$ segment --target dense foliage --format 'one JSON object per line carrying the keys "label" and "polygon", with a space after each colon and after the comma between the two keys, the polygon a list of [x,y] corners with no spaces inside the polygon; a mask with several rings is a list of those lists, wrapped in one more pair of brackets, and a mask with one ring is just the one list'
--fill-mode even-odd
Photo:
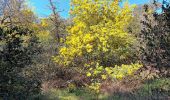
{"label": "dense foliage", "polygon": [[[87,76],[91,78],[91,82],[96,84],[99,89],[100,81],[109,77],[116,79],[120,79],[125,76],[130,75],[140,68],[142,65],[138,64],[126,65],[121,65],[122,63],[128,64],[132,63],[129,58],[133,55],[132,47],[135,41],[135,37],[134,37],[125,30],[128,25],[133,17],[132,14],[133,7],[131,7],[126,1],[121,8],[119,4],[122,3],[118,0],[114,1],[110,0],[110,1],[106,0],[102,1],[98,0],[95,1],[91,0],[81,0],[83,1],[72,0],[72,5],[73,7],[71,13],[73,17],[73,25],[68,27],[68,35],[64,41],[64,45],[60,48],[58,56],[54,57],[54,60],[62,66],[77,67],[80,73],[85,74],[87,71]],[[122,66],[116,66],[120,65]]]}
{"label": "dense foliage", "polygon": [[[0,64],[1,68],[0,73],[1,80],[0,87],[0,92],[1,90],[4,95],[7,95],[12,98],[20,98],[18,97],[24,98],[32,93],[38,93],[39,89],[39,85],[40,85],[38,80],[35,80],[24,77],[26,75],[23,75],[22,70],[32,64],[34,59],[34,56],[39,54],[40,52],[40,48],[38,47],[38,43],[36,37],[33,36],[31,31],[27,29],[21,28],[23,27],[16,27],[18,26],[11,28],[0,28],[0,34],[1,38],[0,41],[1,45],[0,60],[1,63]],[[29,94],[28,92],[29,90]]]}
{"label": "dense foliage", "polygon": [[169,98],[169,94],[170,90],[168,86],[170,82],[169,78],[170,74],[170,21],[170,4],[169,0],[163,0],[163,2],[158,0],[153,0],[153,3],[149,3],[144,5],[131,5],[125,0],[70,0],[70,18],[64,19],[61,17],[54,0],[48,0],[51,14],[45,18],[39,18],[34,12],[30,5],[27,5],[28,0],[0,0],[0,99],[19,100],[49,100],[53,99],[70,100],[108,100],[112,99],[119,100],[129,100],[160,99]]}
{"label": "dense foliage", "polygon": [[[89,63],[95,61],[99,61],[99,63],[105,66],[109,65],[110,66],[115,65],[115,63],[117,63],[121,60],[123,60],[129,56],[131,52],[130,49],[131,44],[132,46],[135,39],[123,29],[128,25],[130,20],[132,17],[132,9],[134,8],[130,7],[127,3],[125,3],[123,8],[122,9],[119,5],[119,1],[97,1],[86,0],[84,1],[78,1],[74,0],[72,1],[73,9],[71,12],[73,19],[74,24],[72,26],[68,27],[68,36],[67,36],[65,41],[65,45],[62,46],[60,50],[60,55],[55,58],[55,61],[60,63],[60,62],[64,64],[64,65],[73,64],[71,65],[76,66],[78,65],[74,63],[74,61],[83,60],[83,62]],[[62,60],[60,61],[57,60]]]}
{"label": "dense foliage", "polygon": [[[153,10],[150,14],[149,11],[149,6],[147,5],[144,6],[145,12],[144,16],[145,20],[141,23],[143,23],[143,27],[142,32],[140,35],[141,39],[141,42],[145,43],[145,45],[143,49],[143,54],[142,59],[143,59],[145,64],[149,64],[150,65],[158,68],[161,69],[161,67],[169,67],[170,62],[170,53],[169,49],[170,47],[169,43],[170,43],[169,35],[170,29],[170,25],[168,20],[170,19],[170,8],[169,3],[163,2],[165,3],[162,7],[163,13],[161,14],[158,13],[157,8],[155,12]],[[157,5],[156,2],[155,5]]]}

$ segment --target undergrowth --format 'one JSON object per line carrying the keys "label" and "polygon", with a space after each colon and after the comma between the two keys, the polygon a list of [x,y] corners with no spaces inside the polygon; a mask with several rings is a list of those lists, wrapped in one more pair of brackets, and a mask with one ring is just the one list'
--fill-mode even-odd
{"label": "undergrowth", "polygon": [[144,82],[142,86],[138,89],[130,92],[120,92],[107,94],[101,93],[97,96],[94,92],[91,91],[86,88],[74,88],[56,89],[51,89],[50,91],[46,92],[42,92],[42,93],[31,98],[31,100],[158,100],[162,99],[164,100],[168,100],[170,96],[170,78],[159,78],[161,79],[148,80]]}

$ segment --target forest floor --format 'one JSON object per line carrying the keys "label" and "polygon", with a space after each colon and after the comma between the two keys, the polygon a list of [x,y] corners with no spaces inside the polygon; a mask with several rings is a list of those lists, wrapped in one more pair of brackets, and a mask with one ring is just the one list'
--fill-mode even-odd
{"label": "forest floor", "polygon": [[125,92],[111,93],[109,94],[105,93],[95,94],[94,92],[87,90],[89,89],[83,88],[75,88],[69,89],[71,88],[61,89],[52,89],[47,92],[43,92],[40,94],[33,97],[32,98],[33,100],[37,99],[35,100],[170,100],[170,78],[158,78],[160,79],[149,80],[145,82],[136,90],[129,92]]}

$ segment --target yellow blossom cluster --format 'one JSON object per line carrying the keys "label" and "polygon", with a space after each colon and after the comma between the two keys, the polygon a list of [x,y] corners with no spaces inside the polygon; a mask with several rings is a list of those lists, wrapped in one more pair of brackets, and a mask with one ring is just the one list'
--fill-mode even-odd
{"label": "yellow blossom cluster", "polygon": [[128,50],[129,46],[133,44],[134,40],[134,38],[128,34],[125,30],[125,27],[127,27],[132,17],[132,13],[133,7],[132,7],[126,3],[125,2],[123,7],[120,7],[120,0],[71,0],[72,5],[72,9],[71,14],[73,17],[73,25],[69,26],[67,29],[68,35],[66,39],[65,45],[62,46],[59,51],[59,55],[53,58],[58,63],[68,65],[71,63],[75,63],[72,61],[77,57],[82,57],[87,54],[93,57],[93,55],[99,55],[104,53],[106,55],[104,56],[116,54],[120,55],[124,55],[128,54]]}
{"label": "yellow blossom cluster", "polygon": [[100,77],[105,80],[105,79],[109,78],[114,79],[121,79],[126,76],[131,75],[133,75],[134,71],[135,72],[142,67],[142,65],[138,63],[134,64],[126,65],[122,64],[121,66],[117,66],[117,65],[113,67],[106,67],[104,68],[103,66],[99,66],[99,64],[97,63],[95,68],[90,68],[86,75],[89,77],[96,77],[96,76]]}
{"label": "yellow blossom cluster", "polygon": [[103,68],[105,67],[99,65],[99,63],[97,63],[95,67],[96,68],[92,68],[90,67],[86,74],[88,78],[89,76],[93,82],[89,85],[88,86],[89,89],[93,90],[97,93],[101,92],[100,91],[101,81],[104,80],[108,79],[109,77],[112,80],[120,80],[127,76],[132,75],[139,69],[143,66],[142,65],[138,63],[134,64],[126,65],[122,64],[121,66],[117,66],[117,65],[114,67],[107,67]]}
{"label": "yellow blossom cluster", "polygon": [[72,7],[70,12],[72,16],[73,24],[66,29],[68,33],[64,44],[59,49],[59,53],[57,56],[53,57],[54,61],[63,66],[67,66],[84,67],[78,69],[84,70],[84,73],[92,80],[92,84],[88,87],[99,92],[100,85],[100,81],[108,78],[115,79],[121,79],[127,75],[131,75],[143,65],[138,64],[134,64],[126,65],[122,64],[121,66],[113,66],[118,63],[112,63],[111,65],[107,65],[106,61],[114,62],[113,60],[114,58],[119,60],[126,59],[131,54],[130,50],[136,39],[126,31],[126,29],[130,22],[133,16],[132,13],[134,7],[129,5],[127,2],[120,2],[123,0],[71,0],[71,7]]}

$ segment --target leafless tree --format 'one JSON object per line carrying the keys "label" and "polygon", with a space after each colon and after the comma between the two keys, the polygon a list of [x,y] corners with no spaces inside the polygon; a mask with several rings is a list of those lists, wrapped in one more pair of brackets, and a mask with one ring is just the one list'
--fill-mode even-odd
{"label": "leafless tree", "polygon": [[23,14],[26,13],[22,10],[27,9],[26,5],[24,4],[25,0],[0,0],[0,23],[2,26],[2,24],[6,26],[4,27],[8,26],[12,27],[15,24],[23,26],[27,26],[24,24],[32,23],[34,21],[35,17],[33,13],[31,15],[31,13],[28,15]]}
{"label": "leafless tree", "polygon": [[60,43],[60,40],[61,36],[60,32],[61,28],[60,30],[62,22],[62,21],[59,15],[60,10],[59,12],[56,6],[56,2],[58,1],[54,2],[53,0],[48,0],[49,2],[49,7],[52,12],[52,14],[50,18],[50,20],[51,20],[54,27],[52,31],[54,32],[57,38],[57,42]]}

